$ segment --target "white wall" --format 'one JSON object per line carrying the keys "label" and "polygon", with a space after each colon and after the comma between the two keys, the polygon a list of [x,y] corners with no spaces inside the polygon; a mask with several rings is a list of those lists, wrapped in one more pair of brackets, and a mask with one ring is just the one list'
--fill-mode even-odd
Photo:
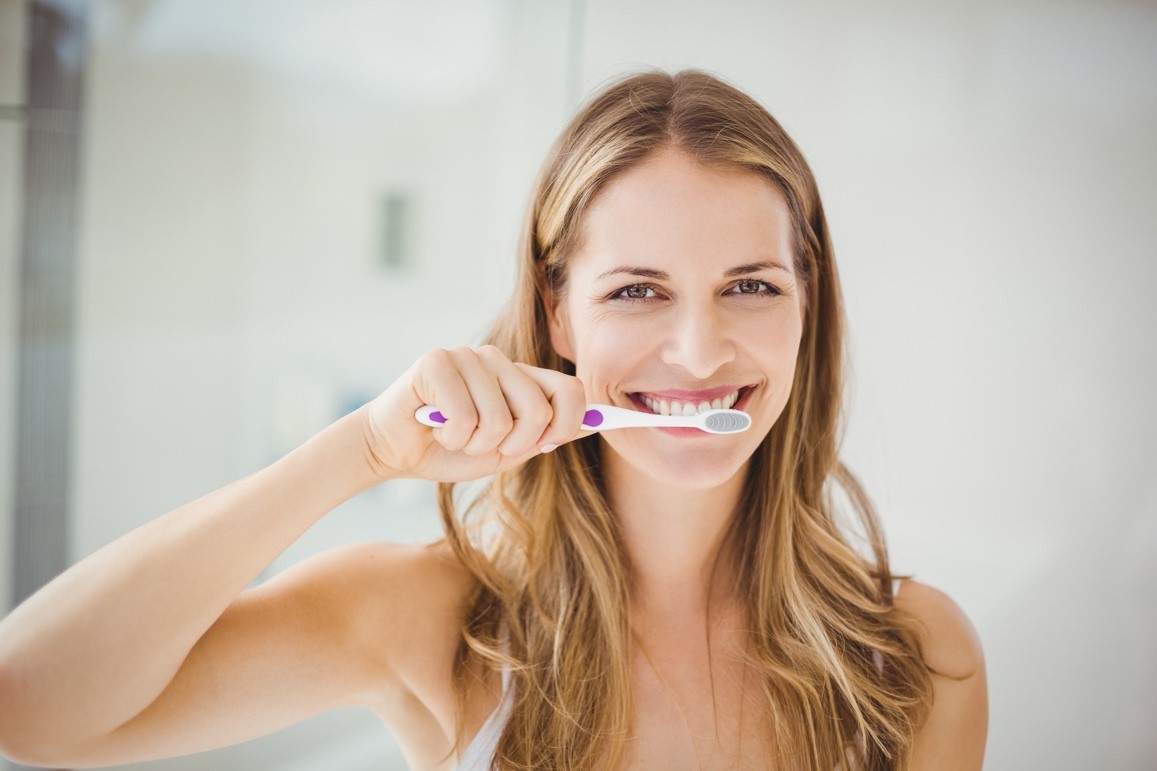
{"label": "white wall", "polygon": [[[245,3],[218,17],[198,2],[105,2],[94,5],[81,254],[73,554],[78,558],[134,526],[266,463],[380,388],[425,348],[473,342],[509,288],[517,227],[537,164],[574,105],[568,92],[567,41],[582,39],[577,81],[584,91],[639,65],[713,69],[758,97],[796,138],[817,175],[842,270],[855,365],[845,457],[873,495],[887,528],[897,567],[948,591],[971,615],[986,645],[993,702],[987,769],[1141,769],[1157,749],[1147,730],[1156,723],[1157,499],[1152,436],[1157,428],[1156,306],[1147,296],[1156,282],[1157,10],[1126,2],[919,4],[791,3],[586,0],[578,31],[564,3],[465,2],[435,18],[409,4]],[[332,768],[390,767],[391,743],[366,715],[338,712],[249,745],[141,768],[282,768],[313,744]],[[271,567],[271,572],[329,545],[358,539],[425,540],[439,535],[427,485],[382,487],[340,508]],[[391,273],[374,265],[377,196],[388,189],[412,192],[419,222],[411,270]]]}

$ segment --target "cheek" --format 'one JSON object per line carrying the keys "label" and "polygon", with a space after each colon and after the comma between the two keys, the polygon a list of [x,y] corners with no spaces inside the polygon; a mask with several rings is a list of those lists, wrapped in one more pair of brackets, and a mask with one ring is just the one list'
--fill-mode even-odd
{"label": "cheek", "polygon": [[797,323],[786,323],[764,328],[762,334],[748,339],[761,340],[768,360],[774,362],[777,369],[788,367],[794,370],[795,363],[799,350],[802,337],[801,326]]}
{"label": "cheek", "polygon": [[741,339],[759,344],[767,353],[767,357],[780,362],[790,362],[794,365],[794,359],[798,352],[802,336],[802,321],[797,307],[785,305],[774,309],[767,317],[751,319],[742,333]]}
{"label": "cheek", "polygon": [[605,316],[590,320],[576,336],[577,375],[589,386],[615,381],[630,370],[640,359],[644,358],[659,339],[644,319],[621,316]]}

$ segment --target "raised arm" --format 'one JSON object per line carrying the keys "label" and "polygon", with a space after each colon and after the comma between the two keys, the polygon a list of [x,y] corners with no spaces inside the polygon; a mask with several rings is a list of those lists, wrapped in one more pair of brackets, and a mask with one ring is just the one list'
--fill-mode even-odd
{"label": "raised arm", "polygon": [[[0,621],[0,754],[35,765],[85,767],[191,753],[249,739],[334,707],[394,698],[404,679],[391,657],[390,630],[407,626],[411,598],[394,602],[404,580],[397,570],[408,563],[387,547],[364,544],[318,557],[251,591],[244,588],[301,534],[339,503],[394,476],[457,481],[475,479],[523,463],[547,444],[559,445],[578,436],[585,401],[580,381],[562,373],[515,364],[490,345],[478,349],[435,350],[422,357],[379,397],[338,421],[274,464],[145,524],[78,562]],[[438,404],[452,419],[443,430],[417,424],[413,413],[424,403]]]}
{"label": "raised arm", "polygon": [[279,603],[293,602],[310,614],[313,597],[284,591],[277,601],[263,601],[260,591],[222,618],[222,614],[254,578],[310,526],[338,504],[382,480],[381,471],[363,453],[366,415],[355,412],[341,419],[274,464],[143,525],[80,561],[18,607],[0,625],[0,748],[11,757],[29,762],[84,765],[84,749],[117,731],[161,696],[187,659],[193,667],[213,639],[195,650],[196,643],[221,618],[214,635],[240,641],[241,636],[228,628],[234,618],[244,617],[248,625]]}

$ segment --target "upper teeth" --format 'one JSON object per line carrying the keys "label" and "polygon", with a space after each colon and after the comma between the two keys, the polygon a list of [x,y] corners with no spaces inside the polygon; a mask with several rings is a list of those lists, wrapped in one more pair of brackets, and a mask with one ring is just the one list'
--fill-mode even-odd
{"label": "upper teeth", "polygon": [[638,395],[651,411],[664,415],[690,416],[713,409],[729,409],[735,404],[739,397],[738,390],[726,396],[709,401],[688,402],[666,399],[656,399],[643,394]]}

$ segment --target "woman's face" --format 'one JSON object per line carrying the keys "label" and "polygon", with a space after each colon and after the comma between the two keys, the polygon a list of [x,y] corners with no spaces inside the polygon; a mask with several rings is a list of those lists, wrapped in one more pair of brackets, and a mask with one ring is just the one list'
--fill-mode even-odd
{"label": "woman's face", "polygon": [[585,216],[582,245],[569,262],[565,291],[557,301],[548,301],[552,342],[559,355],[574,363],[589,401],[654,412],[733,406],[750,414],[754,424],[748,431],[730,435],[711,434],[695,429],[624,429],[601,433],[606,463],[626,462],[633,471],[678,488],[704,489],[722,484],[740,471],[782,412],[790,393],[802,331],[801,297],[793,269],[790,216],[783,196],[769,180],[751,171],[701,165],[678,151],[665,149],[611,181],[594,199]]}

